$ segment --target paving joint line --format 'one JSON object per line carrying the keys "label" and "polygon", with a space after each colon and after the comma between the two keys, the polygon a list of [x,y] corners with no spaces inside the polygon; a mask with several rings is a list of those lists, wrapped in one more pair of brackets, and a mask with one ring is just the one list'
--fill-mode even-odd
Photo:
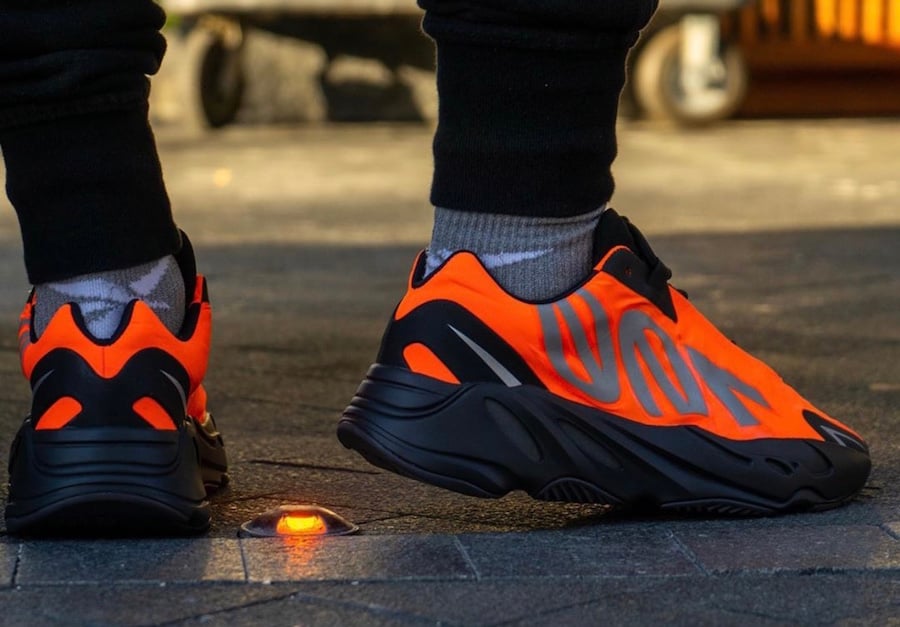
{"label": "paving joint line", "polygon": [[19,542],[17,546],[16,556],[10,581],[10,586],[14,589],[17,585],[17,581],[24,548],[24,543]]}
{"label": "paving joint line", "polygon": [[[431,616],[418,614],[400,610],[395,610],[384,606],[318,596],[297,590],[294,596],[308,601],[313,604],[359,610],[372,614],[403,619],[414,619],[420,621],[427,621],[432,624],[451,625],[455,624]],[[342,585],[354,587],[362,584],[357,580],[350,580]]]}
{"label": "paving joint line", "polygon": [[892,529],[888,523],[881,523],[879,526],[885,533],[891,537],[896,540],[900,540],[900,534]]}
{"label": "paving joint line", "polygon": [[677,534],[676,532],[669,530],[669,536],[675,545],[686,559],[696,568],[700,571],[701,574],[707,577],[711,576],[712,572],[705,566],[695,552],[686,545]]}
{"label": "paving joint line", "polygon": [[251,601],[246,603],[207,612],[203,612],[158,623],[154,623],[152,627],[161,627],[182,624],[188,621],[197,620],[207,616],[214,616],[252,607],[264,605],[269,603],[281,601],[289,599],[297,594],[296,590],[291,592],[274,598]]}
{"label": "paving joint line", "polygon": [[784,617],[770,615],[764,612],[741,609],[731,608],[717,604],[713,604],[712,608],[728,614],[732,614],[732,615],[762,619],[776,623],[780,623],[791,622],[789,621],[785,621]]}
{"label": "paving joint line", "polygon": [[537,618],[542,618],[551,616],[574,608],[585,607],[604,601],[610,595],[603,595],[603,596],[583,601],[568,604],[552,608],[546,608],[542,610],[513,618],[490,624],[489,627],[499,627],[514,624],[526,618],[533,620]]}
{"label": "paving joint line", "polygon": [[475,581],[479,583],[482,579],[481,573],[475,564],[468,551],[461,541],[458,535],[453,535],[454,543],[457,549],[461,554],[468,567],[471,569],[475,576]]}
{"label": "paving joint line", "polygon": [[[222,608],[172,620],[154,624],[154,627],[163,627],[180,624],[205,617],[220,616],[252,607],[258,607],[289,600],[297,600],[314,605],[361,611],[367,613],[401,619],[413,619],[424,622],[429,621],[433,623],[440,622],[433,617],[395,610],[379,605],[373,605],[319,596],[307,593],[294,588],[290,593],[267,599],[260,599],[235,606]],[[439,621],[443,624],[452,625],[453,623]],[[349,581],[342,585],[355,585]]]}
{"label": "paving joint line", "polygon": [[248,585],[295,585],[318,584],[376,584],[432,583],[458,583],[475,582],[474,576],[469,575],[437,574],[439,575],[382,576],[334,577],[336,576],[287,579],[270,578],[258,579],[252,579],[247,582]]}
{"label": "paving joint line", "polygon": [[806,577],[835,576],[843,576],[896,577],[900,572],[900,567],[892,566],[883,568],[851,567],[836,566],[814,567],[771,567],[740,569],[729,569],[712,571],[710,576],[723,578],[730,577],[747,577],[762,576],[766,577],[779,576],[787,577],[796,576]]}
{"label": "paving joint line", "polygon": [[[199,579],[187,580],[130,580],[124,579],[109,581],[74,580],[68,581],[40,581],[32,583],[18,584],[15,588],[24,590],[69,588],[73,587],[136,588],[152,588],[157,589],[172,586],[185,587],[183,586],[206,587],[217,586],[248,587],[253,585],[264,586],[272,585],[255,582],[251,583],[233,580],[203,580]],[[296,582],[277,582],[286,585],[296,585]]]}
{"label": "paving joint line", "polygon": [[243,584],[247,584],[250,582],[249,571],[247,560],[244,548],[244,542],[245,538],[240,536],[240,534],[237,535],[238,542],[238,546],[240,553],[242,567],[244,578]]}

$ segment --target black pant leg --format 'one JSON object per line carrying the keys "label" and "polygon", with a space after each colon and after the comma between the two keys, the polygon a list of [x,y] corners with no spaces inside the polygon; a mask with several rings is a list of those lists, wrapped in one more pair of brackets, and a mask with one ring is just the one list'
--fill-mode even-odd
{"label": "black pant leg", "polygon": [[506,214],[542,216],[570,216],[594,210],[611,199],[614,185],[610,167],[616,155],[615,123],[620,92],[624,84],[626,54],[657,7],[658,0],[418,0],[426,12],[424,29],[437,42],[440,113],[434,144],[435,168],[431,202],[443,208]]}
{"label": "black pant leg", "polygon": [[162,8],[150,0],[4,0],[0,2],[0,144],[6,164],[7,193],[19,216],[29,281],[39,283],[142,263],[174,252],[181,245],[164,186],[154,139],[147,120],[148,76],[157,71],[166,46],[159,32],[165,18]]}

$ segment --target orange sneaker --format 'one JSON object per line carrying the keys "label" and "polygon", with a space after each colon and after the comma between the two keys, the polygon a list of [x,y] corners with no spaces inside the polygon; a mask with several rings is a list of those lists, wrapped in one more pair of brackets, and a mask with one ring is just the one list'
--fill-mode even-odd
{"label": "orange sneaker", "polygon": [[227,463],[223,443],[206,408],[206,394],[201,383],[206,371],[210,343],[211,313],[204,277],[196,275],[190,243],[186,239],[179,257],[190,299],[181,333],[173,335],[146,304],[137,300],[130,302],[116,335],[102,342],[89,335],[78,307],[70,303],[57,311],[39,338],[33,330],[33,293],[22,314],[19,335],[22,369],[32,388],[32,409],[13,442],[9,463],[10,477],[6,522],[9,533],[115,534],[200,532],[208,528],[210,519],[207,492],[227,483]]}
{"label": "orange sneaker", "polygon": [[835,507],[860,492],[871,470],[868,449],[860,436],[804,399],[767,366],[742,350],[713,327],[668,280],[671,274],[636,228],[612,211],[606,211],[598,231],[596,270],[571,292],[549,302],[522,302],[501,289],[471,252],[459,252],[424,280],[425,254],[421,254],[411,274],[409,288],[389,324],[379,354],[338,425],[338,438],[377,466],[429,483],[474,496],[498,497],[518,488],[539,499],[742,515]]}

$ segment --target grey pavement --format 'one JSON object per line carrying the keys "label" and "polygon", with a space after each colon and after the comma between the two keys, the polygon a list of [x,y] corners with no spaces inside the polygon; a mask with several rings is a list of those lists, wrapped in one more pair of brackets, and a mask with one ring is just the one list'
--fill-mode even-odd
{"label": "grey pavement", "polygon": [[[824,513],[748,519],[627,516],[598,507],[537,502],[516,494],[488,501],[452,494],[380,471],[341,447],[333,435],[338,415],[373,357],[387,316],[400,294],[413,256],[428,238],[429,129],[418,126],[235,129],[199,140],[162,128],[159,132],[167,178],[179,220],[195,241],[202,269],[209,276],[215,316],[213,363],[208,378],[211,403],[230,449],[233,484],[213,502],[214,526],[206,537],[189,539],[23,540],[0,537],[0,623],[12,625],[186,624],[239,625],[457,624],[576,625],[900,625],[900,141],[900,121],[738,122],[691,134],[631,123],[622,128],[616,206],[643,228],[694,302],[739,344],[767,361],[822,408],[854,425],[871,443],[875,469],[863,495],[845,507]],[[27,388],[17,369],[15,320],[26,294],[16,224],[8,210],[0,219],[0,382],[0,439],[9,442],[27,405]],[[315,503],[334,509],[362,527],[357,536],[301,541],[238,537],[238,526],[258,512],[286,503]]]}

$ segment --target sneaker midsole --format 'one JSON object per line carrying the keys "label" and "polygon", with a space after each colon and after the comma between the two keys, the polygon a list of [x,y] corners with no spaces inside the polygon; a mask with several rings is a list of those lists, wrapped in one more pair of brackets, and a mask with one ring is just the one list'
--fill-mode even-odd
{"label": "sneaker midsole", "polygon": [[694,426],[650,426],[567,400],[536,386],[509,387],[493,383],[449,384],[399,368],[375,364],[340,420],[339,437],[353,448],[370,447],[381,456],[390,456],[405,474],[452,489],[441,477],[475,487],[466,493],[498,496],[519,488],[535,495],[563,477],[591,483],[613,503],[666,505],[708,499],[744,503],[763,512],[843,501],[861,490],[868,475],[870,462],[864,453],[833,443],[802,439],[730,440]]}

